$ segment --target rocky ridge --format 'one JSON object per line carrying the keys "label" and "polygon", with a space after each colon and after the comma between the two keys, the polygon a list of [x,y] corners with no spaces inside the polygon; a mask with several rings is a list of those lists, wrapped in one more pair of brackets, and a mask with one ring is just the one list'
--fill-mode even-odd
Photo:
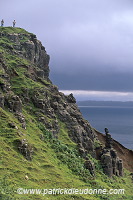
{"label": "rocky ridge", "polygon": [[[2,48],[6,49],[6,53],[0,50],[0,107],[3,109],[7,109],[14,114],[21,124],[23,129],[26,129],[26,119],[23,113],[23,107],[28,105],[28,112],[33,114],[36,118],[38,122],[43,124],[52,134],[52,138],[58,138],[58,134],[60,130],[60,121],[66,125],[69,136],[77,145],[80,155],[85,161],[85,166],[94,177],[95,175],[95,167],[93,162],[89,159],[88,154],[95,158],[99,159],[103,168],[104,173],[110,177],[114,175],[123,176],[123,165],[122,161],[118,156],[116,151],[113,146],[112,140],[110,135],[106,132],[106,140],[105,145],[100,144],[96,131],[91,126],[88,121],[84,119],[76,103],[76,101],[72,94],[67,96],[60,92],[56,86],[49,80],[49,61],[50,57],[42,45],[40,41],[38,41],[35,35],[24,31],[24,33],[18,31],[9,33],[3,28],[0,32],[0,39],[5,40],[0,44]],[[16,142],[16,144],[20,153],[23,154],[26,159],[32,160],[33,153],[33,149],[29,143],[24,139]],[[24,75],[27,81],[24,86],[19,84]],[[18,129],[14,124],[9,124],[10,127]],[[9,61],[12,57],[12,62]],[[33,81],[35,85],[33,87]],[[27,82],[29,85],[26,86]],[[43,139],[42,135],[41,139]]]}

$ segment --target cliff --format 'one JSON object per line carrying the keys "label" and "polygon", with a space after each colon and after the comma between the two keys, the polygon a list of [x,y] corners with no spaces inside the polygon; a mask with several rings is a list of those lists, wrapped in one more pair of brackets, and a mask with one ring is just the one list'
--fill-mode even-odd
{"label": "cliff", "polygon": [[[72,174],[73,180],[75,176],[85,183],[93,184],[98,175],[96,173],[103,173],[102,176],[116,177],[114,176],[124,177],[123,170],[123,166],[131,171],[133,166],[131,162],[128,166],[125,164],[129,157],[126,153],[126,159],[122,160],[122,153],[118,149],[117,143],[114,143],[109,133],[106,134],[106,138],[104,141],[100,139],[99,133],[91,127],[88,121],[84,119],[76,103],[76,101],[72,94],[67,96],[60,92],[58,90],[57,86],[53,85],[49,78],[49,61],[50,57],[42,45],[40,41],[38,41],[35,35],[19,28],[5,28],[1,27],[0,30],[0,115],[2,150],[2,169],[5,178],[7,173],[11,175],[7,177],[8,181],[10,176],[13,180],[13,184],[21,185],[21,180],[19,183],[17,176],[21,177],[25,174],[25,181],[29,180],[29,185],[32,186],[35,184],[35,178],[38,184],[51,185],[53,180],[48,169],[50,169],[53,177],[56,177],[56,187],[59,187],[62,175],[61,170],[65,175],[66,171]],[[32,170],[35,174],[39,173],[37,180],[34,175],[29,175]],[[15,169],[10,169],[12,160],[15,164]],[[18,167],[21,162],[25,163],[23,167]],[[130,159],[133,159],[133,155],[130,153]],[[70,185],[70,180],[69,184],[64,182],[63,185]],[[18,169],[18,175],[14,175]],[[39,178],[43,175],[46,178]],[[63,176],[67,179],[67,175]],[[131,177],[127,184],[131,181]],[[81,197],[78,199],[86,199]],[[94,183],[98,186],[96,182]],[[4,195],[2,197],[4,200]]]}

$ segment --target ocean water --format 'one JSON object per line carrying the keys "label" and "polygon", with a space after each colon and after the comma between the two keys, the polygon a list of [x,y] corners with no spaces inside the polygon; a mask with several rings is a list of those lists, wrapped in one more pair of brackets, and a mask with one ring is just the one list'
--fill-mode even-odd
{"label": "ocean water", "polygon": [[105,127],[109,129],[109,131],[113,138],[119,142],[126,147],[133,150],[133,107],[111,107],[93,106],[79,106],[79,108],[83,115],[85,119],[87,119],[90,123],[92,127],[93,127],[104,134],[104,129]]}

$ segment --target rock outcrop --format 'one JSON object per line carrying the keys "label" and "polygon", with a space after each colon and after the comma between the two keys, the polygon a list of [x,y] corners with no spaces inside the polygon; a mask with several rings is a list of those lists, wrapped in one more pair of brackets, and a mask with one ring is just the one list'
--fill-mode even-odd
{"label": "rock outcrop", "polygon": [[18,143],[17,146],[18,144],[18,149],[21,154],[28,160],[31,161],[32,159],[33,149],[34,148],[30,146],[26,140],[27,139],[23,139],[23,140],[16,142]]}
{"label": "rock outcrop", "polygon": [[103,168],[104,173],[110,177],[114,176],[112,175],[123,176],[123,163],[121,159],[119,159],[119,158],[116,151],[114,150],[113,145],[113,139],[112,139],[110,134],[107,128],[105,128],[106,140],[105,148],[101,151],[101,161]]}
{"label": "rock outcrop", "polygon": [[48,67],[50,57],[49,56],[46,52],[45,48],[44,47],[38,39],[37,41],[36,35],[27,33],[9,33],[2,31],[4,32],[0,32],[0,38],[6,38],[11,42],[8,45],[4,43],[1,44],[3,47],[8,48],[11,52],[13,54],[26,59],[30,61],[31,63],[36,65],[37,69],[37,74],[39,77],[48,79],[49,75],[49,65]]}

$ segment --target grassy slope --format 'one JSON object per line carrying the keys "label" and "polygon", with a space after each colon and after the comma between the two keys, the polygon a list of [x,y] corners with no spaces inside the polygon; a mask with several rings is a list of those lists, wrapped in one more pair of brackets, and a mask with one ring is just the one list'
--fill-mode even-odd
{"label": "grassy slope", "polygon": [[[0,162],[0,169],[1,184],[0,188],[2,193],[1,198],[2,200],[13,199],[22,199],[26,200],[31,199],[62,199],[74,199],[78,200],[88,199],[92,200],[109,199],[107,200],[125,199],[129,200],[132,199],[132,185],[129,172],[125,171],[125,175],[121,178],[117,177],[109,178],[103,174],[99,163],[95,159],[91,159],[95,162],[96,168],[96,178],[93,177],[83,169],[83,160],[77,155],[76,146],[68,136],[67,130],[64,124],[60,121],[60,131],[58,140],[53,140],[49,132],[46,131],[44,126],[36,121],[36,117],[29,107],[32,107],[32,111],[37,109],[31,104],[23,106],[23,113],[26,119],[27,126],[26,130],[22,129],[20,123],[14,116],[14,114],[5,109],[0,108],[0,153],[1,157]],[[16,193],[17,188],[36,188],[40,189],[49,188],[76,188],[80,189],[85,188],[100,188],[104,189],[117,188],[125,188],[125,195],[58,195],[54,196],[48,195],[44,196],[40,195],[20,195]],[[5,61],[9,68],[13,69],[17,72],[18,76],[12,78],[12,88],[15,93],[21,94],[23,88],[27,87],[33,90],[40,87],[46,89],[46,87],[40,83],[35,82],[25,76],[24,75],[25,68],[17,68],[17,66],[21,64],[28,65],[27,61],[11,55],[5,48],[0,48],[5,57]],[[16,141],[25,138],[31,145],[34,149],[34,152],[32,161],[27,161],[18,151],[16,147]],[[26,33],[23,29],[3,28],[3,30],[9,32]],[[9,122],[14,122],[18,128],[18,129],[9,128]],[[40,138],[40,134],[44,134],[44,142]],[[5,38],[4,40],[6,44],[11,45]],[[29,180],[26,180],[26,176],[28,176]],[[0,73],[3,73],[2,68]],[[3,42],[1,38],[0,42]]]}

